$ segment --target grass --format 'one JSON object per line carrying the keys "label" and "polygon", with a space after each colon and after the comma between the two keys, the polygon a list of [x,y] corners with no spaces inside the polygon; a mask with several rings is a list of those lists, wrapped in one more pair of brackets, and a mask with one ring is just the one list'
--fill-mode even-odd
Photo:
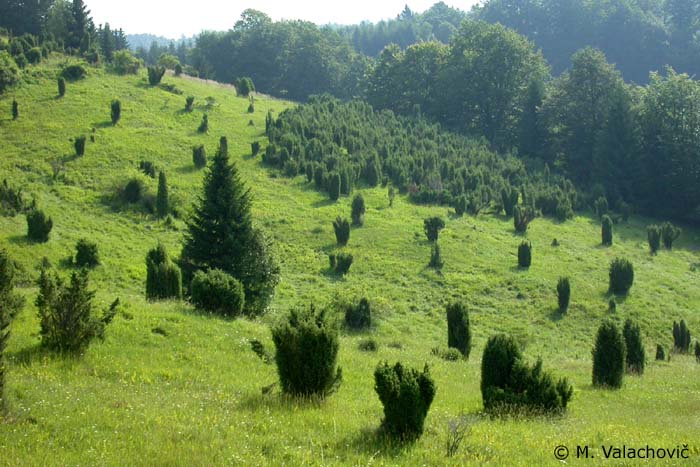
{"label": "grass", "polygon": [[[249,99],[236,97],[230,88],[167,75],[163,81],[184,91],[181,96],[147,84],[146,75],[119,77],[92,68],[87,79],[67,85],[66,97],[57,98],[56,69],[62,59],[54,57],[50,63],[30,70],[24,84],[0,97],[0,177],[22,186],[55,221],[48,244],[28,244],[24,217],[0,217],[0,244],[21,264],[20,278],[27,305],[14,324],[8,352],[8,412],[0,427],[0,465],[554,465],[556,445],[588,445],[599,460],[604,445],[673,448],[689,443],[691,463],[700,460],[700,367],[691,356],[673,355],[671,362],[653,362],[656,344],[672,345],[672,321],[684,318],[694,334],[700,333],[700,286],[691,265],[699,262],[700,232],[686,228],[674,251],[648,255],[645,226],[657,220],[637,218],[616,227],[613,247],[600,247],[600,222],[583,215],[563,224],[546,219],[535,219],[525,237],[533,243],[533,265],[528,271],[517,268],[517,247],[523,238],[513,232],[512,220],[492,215],[456,218],[445,208],[412,205],[400,196],[390,209],[385,188],[361,189],[367,205],[364,227],[352,229],[348,250],[356,259],[344,279],[329,275],[327,254],[336,249],[331,220],[350,215],[350,197],[332,204],[301,178],[286,179],[268,170],[249,154],[251,141],[264,141],[264,120],[268,110],[278,113],[292,104],[258,96],[254,114],[247,114]],[[139,160],[150,160],[167,173],[171,196],[183,218],[198,194],[203,172],[192,169],[192,146],[203,143],[211,156],[222,134],[228,137],[229,151],[253,192],[255,222],[273,238],[282,273],[270,313],[257,320],[227,320],[201,314],[185,303],[144,301],[146,252],[160,240],[177,257],[185,230],[182,217],[170,225],[135,208],[115,208],[109,200],[118,186],[136,174]],[[292,306],[329,303],[337,295],[370,298],[374,312],[372,332],[343,334],[339,359],[345,378],[340,390],[322,403],[291,400],[261,390],[276,381],[275,365],[267,365],[251,351],[249,341],[256,338],[272,349],[269,326]],[[98,242],[102,264],[90,276],[99,307],[105,308],[118,296],[124,305],[103,342],[92,345],[80,359],[66,359],[44,352],[38,345],[34,279],[43,256],[67,276],[77,240],[84,237]],[[515,335],[530,360],[542,355],[546,368],[573,381],[575,393],[566,416],[493,419],[483,416],[479,382],[481,352],[488,337],[500,331]],[[422,439],[411,445],[393,444],[377,434],[383,410],[373,388],[372,371],[381,360],[401,361],[420,368],[427,362],[438,387]],[[629,316],[641,324],[649,364],[643,377],[626,377],[622,390],[606,391],[591,387],[591,349],[598,324],[607,317],[622,324]],[[469,305],[474,347],[469,361],[449,362],[431,354],[431,348],[446,346],[445,303],[459,298]],[[607,273],[609,262],[620,255],[634,262],[635,281],[629,296],[618,300],[617,314],[608,315]],[[427,267],[431,249],[423,233],[423,219],[438,214],[447,222],[439,237],[445,266],[440,275]],[[476,421],[453,458],[445,458],[449,422],[463,414],[476,415]],[[566,315],[557,313],[556,284],[560,276],[571,277],[572,302]],[[85,157],[74,158],[71,139],[94,129],[96,142],[87,141]],[[109,104],[114,97],[122,101],[122,119],[114,128],[109,121]],[[370,336],[379,344],[377,352],[363,352],[358,345]],[[204,111],[209,115],[210,133],[196,133]],[[9,108],[14,97],[20,103],[20,119],[12,122]],[[186,95],[196,96],[194,112],[184,112]],[[64,166],[58,177],[53,177],[52,163]],[[150,192],[156,194],[157,180],[148,179]],[[613,465],[638,465],[634,459]],[[570,459],[578,466],[592,461]],[[561,246],[550,246],[556,236]]]}

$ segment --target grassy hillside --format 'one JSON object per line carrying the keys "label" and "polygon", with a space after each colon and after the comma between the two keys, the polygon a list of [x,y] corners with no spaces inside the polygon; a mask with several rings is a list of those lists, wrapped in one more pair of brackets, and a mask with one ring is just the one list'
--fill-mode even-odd
{"label": "grassy hillside", "polygon": [[[493,215],[453,218],[446,208],[413,206],[400,196],[390,209],[384,188],[361,190],[368,206],[364,227],[353,229],[347,249],[356,257],[349,275],[341,280],[327,274],[327,253],[336,247],[331,222],[337,215],[350,216],[350,199],[330,202],[299,177],[290,181],[266,170],[250,153],[250,142],[263,139],[264,121],[268,108],[277,113],[292,104],[258,96],[254,114],[247,114],[248,99],[237,98],[230,88],[169,76],[163,80],[185,92],[181,95],[147,86],[145,75],[121,78],[93,69],[85,80],[69,84],[65,98],[56,98],[56,62],[33,70],[26,83],[0,97],[0,175],[34,196],[55,222],[48,244],[27,243],[25,217],[0,217],[0,243],[22,267],[20,276],[27,305],[15,323],[8,351],[9,418],[0,424],[0,465],[555,465],[554,447],[588,445],[596,458],[603,458],[602,445],[671,448],[689,443],[691,463],[700,461],[700,367],[691,356],[674,355],[670,362],[652,362],[657,342],[670,348],[672,321],[684,318],[695,335],[700,335],[700,275],[691,265],[699,263],[700,233],[686,229],[674,250],[650,257],[646,243],[646,218],[616,226],[614,247],[600,247],[600,223],[586,216],[561,224],[545,219],[534,220],[526,236],[533,244],[533,265],[528,271],[518,270],[516,252],[522,237],[514,233],[511,220]],[[228,136],[229,151],[253,192],[255,222],[273,238],[282,273],[270,313],[256,321],[231,321],[200,314],[184,303],[147,303],[144,298],[146,251],[161,240],[177,256],[185,227],[181,218],[169,225],[135,209],[116,208],[110,200],[118,186],[136,174],[139,160],[150,160],[166,172],[177,210],[185,216],[198,192],[204,172],[193,170],[191,147],[203,143],[211,156],[221,135]],[[265,364],[250,351],[249,339],[259,338],[272,350],[269,325],[290,307],[306,303],[328,304],[336,295],[369,297],[377,318],[372,334],[381,345],[377,353],[360,352],[358,344],[365,334],[344,334],[339,359],[345,378],[340,390],[320,405],[287,400],[277,394],[263,395],[260,389],[276,381],[275,367]],[[82,236],[98,242],[103,263],[90,275],[100,308],[118,297],[124,305],[102,343],[96,343],[79,359],[62,359],[39,349],[34,284],[39,264],[44,256],[65,275],[71,270],[66,260]],[[546,368],[573,381],[576,392],[565,417],[494,420],[480,415],[479,361],[486,338],[498,331],[516,335],[530,360],[542,355]],[[372,370],[380,360],[400,361],[419,367],[428,362],[438,390],[426,422],[426,434],[412,446],[389,446],[376,437],[383,410],[373,388]],[[621,391],[604,391],[591,387],[591,349],[598,324],[607,316],[620,323],[631,316],[642,326],[649,364],[643,377],[627,377]],[[446,362],[431,355],[431,347],[446,345],[445,303],[458,298],[469,304],[475,344],[469,362]],[[630,259],[635,265],[635,285],[611,317],[608,312],[607,268],[617,255]],[[440,238],[445,266],[441,275],[426,267],[431,250],[422,231],[424,217],[442,215],[448,223]],[[444,457],[448,423],[462,414],[469,415],[474,425],[454,458]],[[566,316],[556,313],[556,281],[565,274],[572,278],[572,304]],[[95,142],[88,142],[85,157],[74,158],[71,139],[94,128]],[[109,103],[114,97],[122,100],[122,121],[114,128],[109,121]],[[209,135],[195,132],[205,110],[209,116]],[[11,121],[9,105],[14,97],[20,104],[20,119]],[[186,95],[196,96],[194,112],[183,112]],[[151,193],[155,193],[157,180],[149,180]],[[63,166],[55,178],[52,167]]]}

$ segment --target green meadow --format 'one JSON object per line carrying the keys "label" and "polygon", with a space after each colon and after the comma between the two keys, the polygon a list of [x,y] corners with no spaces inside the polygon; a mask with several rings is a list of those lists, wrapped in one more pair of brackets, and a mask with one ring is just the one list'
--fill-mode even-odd
{"label": "green meadow", "polygon": [[[700,232],[686,228],[673,250],[650,256],[646,239],[646,225],[666,220],[635,217],[615,226],[613,247],[601,247],[599,221],[586,212],[564,223],[538,217],[524,236],[514,233],[512,219],[491,213],[459,217],[445,207],[413,205],[400,195],[390,208],[386,188],[359,189],[368,204],[364,227],[353,228],[347,248],[355,259],[349,274],[341,279],[328,273],[328,254],[336,249],[331,221],[339,215],[350,218],[350,197],[332,203],[301,176],[290,180],[262,165],[260,158],[251,156],[251,142],[260,141],[265,148],[264,121],[269,109],[276,115],[294,103],[256,95],[254,114],[247,113],[249,99],[236,96],[232,87],[169,75],[162,81],[174,88],[150,87],[144,74],[120,77],[92,67],[86,79],[68,83],[66,96],[57,98],[56,76],[64,58],[53,57],[47,64],[28,69],[23,83],[0,96],[0,177],[32,196],[55,223],[48,244],[27,241],[25,216],[0,217],[0,243],[19,264],[19,290],[26,298],[26,305],[14,323],[7,353],[7,415],[0,425],[0,465],[408,465],[559,465],[553,449],[563,444],[573,452],[568,465],[642,465],[639,460],[604,459],[603,447],[688,448],[689,460],[648,460],[643,465],[700,465],[700,366],[693,356],[673,354],[670,361],[654,362],[656,344],[672,347],[672,323],[684,318],[694,336],[700,336]],[[203,173],[192,164],[192,146],[203,143],[212,157],[221,135],[228,138],[229,152],[253,194],[254,223],[272,237],[282,276],[269,312],[256,320],[228,320],[198,312],[187,303],[145,301],[146,253],[161,240],[174,257],[180,254],[187,214],[200,191]],[[275,366],[266,364],[250,350],[250,339],[259,339],[273,352],[269,327],[293,306],[328,305],[338,298],[364,298],[371,300],[374,324],[368,333],[342,333],[339,361],[345,377],[339,391],[320,403],[285,398],[276,391],[262,391],[277,379]],[[72,269],[68,260],[81,237],[98,242],[102,263],[90,275],[98,309],[105,309],[118,296],[122,305],[103,342],[94,342],[79,359],[56,356],[39,347],[35,281],[44,256],[65,278]],[[479,387],[481,353],[488,336],[503,332],[516,336],[530,362],[541,356],[546,369],[573,382],[575,394],[565,416],[491,418],[484,414]],[[383,410],[373,387],[373,369],[382,360],[399,361],[420,369],[427,362],[438,389],[421,438],[413,444],[392,444],[377,434]],[[629,317],[641,324],[648,364],[643,376],[626,376],[621,390],[600,390],[591,385],[591,351],[598,325],[607,317],[621,325]],[[154,195],[158,181],[142,176],[137,165],[145,159],[166,172],[176,215],[171,223],[113,201],[116,191],[132,177],[142,177]],[[445,305],[454,299],[468,303],[474,344],[469,361],[448,362],[431,354],[431,348],[447,345]],[[618,300],[616,313],[608,312],[608,266],[618,256],[634,262],[635,280],[629,295]],[[440,215],[447,223],[439,238],[445,265],[441,273],[427,267],[431,248],[423,232],[423,218]],[[455,456],[445,457],[449,423],[464,417],[470,427]],[[571,304],[566,315],[557,312],[556,282],[562,276],[571,277]],[[524,238],[533,243],[533,264],[527,271],[517,268],[517,248]],[[88,138],[84,157],[75,158],[71,139],[82,134]],[[115,127],[110,122],[110,101],[121,99],[123,116]],[[371,336],[380,344],[377,352],[360,351],[358,342]],[[588,446],[593,459],[576,459],[576,446]],[[209,116],[209,134],[196,132],[204,112]],[[19,102],[19,119],[13,122],[10,111],[13,98]],[[183,111],[187,95],[196,96],[193,112]]]}

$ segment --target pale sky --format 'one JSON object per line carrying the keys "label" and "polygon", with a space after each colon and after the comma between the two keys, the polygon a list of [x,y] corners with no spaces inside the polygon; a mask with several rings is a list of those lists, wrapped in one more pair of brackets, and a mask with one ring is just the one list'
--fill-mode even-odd
{"label": "pale sky", "polygon": [[[241,12],[248,8],[257,9],[269,15],[273,20],[288,19],[302,19],[322,25],[330,23],[345,24],[354,24],[364,20],[375,22],[384,19],[393,18],[401,12],[406,4],[415,12],[422,12],[440,0],[358,0],[334,1],[250,0],[246,1],[230,0],[169,0],[84,0],[96,25],[108,22],[112,28],[123,28],[127,34],[149,33],[175,39],[183,35],[188,37],[197,34],[203,30],[229,30],[240,17]],[[479,0],[443,0],[447,5],[467,12]]]}

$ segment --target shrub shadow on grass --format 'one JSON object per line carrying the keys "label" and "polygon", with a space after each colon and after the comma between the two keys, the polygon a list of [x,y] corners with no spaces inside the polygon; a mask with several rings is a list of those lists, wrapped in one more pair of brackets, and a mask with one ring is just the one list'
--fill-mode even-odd
{"label": "shrub shadow on grass", "polygon": [[[279,392],[279,383],[275,383],[261,388],[261,392],[256,394],[248,394],[243,396],[238,404],[239,409],[255,412],[261,410],[281,412],[294,412],[310,410],[317,410],[324,405],[324,400],[319,398],[309,398],[295,397],[283,394]],[[268,394],[262,392],[269,389]]]}
{"label": "shrub shadow on grass", "polygon": [[346,451],[354,455],[359,452],[363,452],[371,456],[368,465],[372,463],[371,460],[377,457],[386,457],[395,458],[400,456],[413,447],[417,440],[411,439],[402,440],[390,437],[381,426],[374,428],[368,427],[362,428],[359,432],[338,441],[335,450],[340,451]]}
{"label": "shrub shadow on grass", "polygon": [[100,128],[100,129],[112,127],[114,126],[111,121],[112,120],[108,120],[100,122],[94,123],[91,126],[95,128]]}
{"label": "shrub shadow on grass", "polygon": [[7,354],[8,360],[22,366],[29,366],[36,362],[50,358],[56,355],[40,345],[39,343],[34,344],[34,345],[27,347],[15,352],[8,352]]}
{"label": "shrub shadow on grass", "polygon": [[556,307],[548,314],[548,318],[553,322],[557,322],[562,320],[566,315],[568,310],[566,311],[562,311],[557,307]]}
{"label": "shrub shadow on grass", "polygon": [[314,208],[318,208],[330,206],[336,204],[339,200],[338,201],[334,201],[329,199],[324,199],[326,200],[317,201],[312,204],[313,209]]}
{"label": "shrub shadow on grass", "polygon": [[204,170],[204,168],[200,169],[196,168],[193,164],[187,164],[189,165],[182,166],[175,169],[176,173],[185,175],[195,173],[201,171],[199,170]]}
{"label": "shrub shadow on grass", "polygon": [[34,242],[30,241],[26,235],[12,235],[8,237],[7,236],[7,241],[12,244],[14,245],[21,246],[29,246],[34,244]]}

